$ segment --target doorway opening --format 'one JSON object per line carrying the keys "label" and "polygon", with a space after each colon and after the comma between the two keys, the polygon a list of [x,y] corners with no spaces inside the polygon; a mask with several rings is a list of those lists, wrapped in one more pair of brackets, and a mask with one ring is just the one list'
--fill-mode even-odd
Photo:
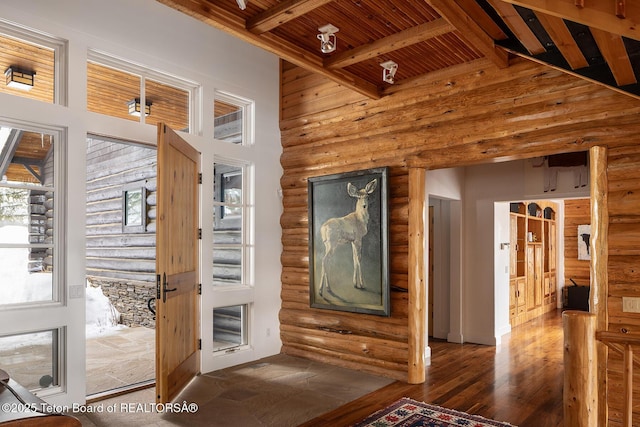
{"label": "doorway opening", "polygon": [[91,400],[153,385],[155,381],[155,317],[156,281],[155,267],[156,251],[156,197],[157,151],[154,147],[97,136],[89,135],[87,139],[86,273],[86,395]]}

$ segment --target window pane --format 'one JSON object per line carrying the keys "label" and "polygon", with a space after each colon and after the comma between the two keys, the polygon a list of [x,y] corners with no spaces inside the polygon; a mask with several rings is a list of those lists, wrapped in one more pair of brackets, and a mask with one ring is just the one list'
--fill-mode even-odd
{"label": "window pane", "polygon": [[215,286],[236,285],[242,284],[243,262],[243,213],[244,205],[242,189],[243,185],[243,168],[221,163],[214,163],[214,229],[213,238],[214,242],[213,255],[213,282]]}
{"label": "window pane", "polygon": [[114,117],[135,121],[141,121],[140,116],[129,115],[128,104],[131,100],[140,97],[141,78],[139,76],[98,64],[92,63],[87,63],[87,109],[90,111]]}
{"label": "window pane", "polygon": [[[18,87],[11,87],[6,85],[4,81],[0,85],[0,93],[7,93],[19,96],[38,100],[49,103],[54,103],[54,60],[55,52],[52,48],[46,47],[0,35],[0,57],[2,57],[4,66],[0,72],[4,73],[9,66],[17,68],[23,71],[36,73],[33,77],[33,86],[30,90],[25,90]],[[4,80],[5,76],[3,73],[2,77]]]}
{"label": "window pane", "polygon": [[214,250],[213,268],[214,286],[237,285],[242,284],[242,246],[237,247],[219,247]]}
{"label": "window pane", "polygon": [[0,183],[0,275],[3,279],[0,283],[0,305],[49,301],[53,300],[53,254],[54,210],[53,172],[54,166],[53,138],[48,135],[0,126],[0,164],[4,165],[3,179]]}
{"label": "window pane", "polygon": [[189,133],[189,92],[185,90],[174,87],[147,79],[145,81],[145,92],[146,102],[150,107],[150,115],[145,118],[146,123],[155,125],[161,120],[173,129],[183,131]]}
{"label": "window pane", "polygon": [[243,113],[244,109],[242,105],[236,105],[216,99],[214,103],[214,138],[217,139],[236,144],[243,144],[243,134],[244,122]]}
{"label": "window pane", "polygon": [[213,309],[213,347],[214,351],[228,351],[234,348],[247,344],[246,329],[246,305],[239,305],[227,307],[217,308]]}
{"label": "window pane", "polygon": [[[0,305],[48,301],[52,301],[53,277],[53,268],[51,264],[52,249],[20,248],[0,248],[0,273],[2,277],[0,284]],[[4,235],[8,234],[13,235],[26,234],[26,230],[18,230],[15,226],[0,227],[0,233]]]}
{"label": "window pane", "polygon": [[0,336],[0,366],[9,373],[10,377],[28,389],[33,391],[59,385],[58,366],[58,329],[40,332],[5,336]]}
{"label": "window pane", "polygon": [[138,189],[132,190],[125,191],[125,226],[139,226],[143,224],[142,209],[143,207],[142,202],[143,202],[142,198],[143,194],[142,189]]}

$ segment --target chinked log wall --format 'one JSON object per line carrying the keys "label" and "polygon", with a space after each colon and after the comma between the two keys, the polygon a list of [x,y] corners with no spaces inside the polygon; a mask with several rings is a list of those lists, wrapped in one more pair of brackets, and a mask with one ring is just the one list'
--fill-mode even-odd
{"label": "chinked log wall", "polygon": [[[408,361],[408,294],[402,290],[408,290],[408,167],[413,166],[434,169],[484,163],[504,158],[517,159],[587,149],[595,144],[609,147],[611,229],[610,234],[611,267],[609,273],[612,291],[608,303],[612,321],[640,331],[640,316],[621,312],[621,295],[640,296],[637,286],[640,270],[634,267],[640,260],[640,202],[637,189],[640,183],[640,146],[636,143],[640,130],[640,101],[630,97],[546,67],[522,60],[514,60],[508,68],[500,70],[481,60],[470,66],[388,87],[387,95],[378,100],[364,98],[321,77],[284,63],[282,70],[281,106],[283,214],[280,221],[283,228],[281,334],[284,352],[366,370],[406,380]],[[391,314],[389,318],[309,308],[307,178],[380,166],[390,167],[390,224]]]}

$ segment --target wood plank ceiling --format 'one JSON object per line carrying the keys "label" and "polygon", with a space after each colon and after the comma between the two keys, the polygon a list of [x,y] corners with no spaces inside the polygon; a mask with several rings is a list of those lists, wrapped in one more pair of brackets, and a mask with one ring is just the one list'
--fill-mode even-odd
{"label": "wood plank ceiling", "polygon": [[[499,67],[507,67],[509,58],[515,55],[526,57],[636,97],[640,94],[637,78],[640,72],[640,3],[627,0],[426,0],[156,0],[162,3],[273,53],[292,63],[318,73],[371,98],[383,97],[389,84],[382,80],[383,70],[380,64],[390,60],[398,64],[395,85],[426,74],[469,63],[485,57]],[[336,50],[330,54],[320,52],[319,28],[329,23],[338,28]]]}

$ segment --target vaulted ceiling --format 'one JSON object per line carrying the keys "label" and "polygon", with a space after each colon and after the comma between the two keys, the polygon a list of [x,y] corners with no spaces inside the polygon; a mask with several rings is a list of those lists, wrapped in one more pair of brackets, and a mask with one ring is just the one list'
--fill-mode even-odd
{"label": "vaulted ceiling", "polygon": [[[545,64],[635,97],[640,95],[637,77],[640,71],[640,2],[624,0],[316,0],[156,0],[166,5],[273,53],[294,64],[318,73],[371,98],[382,97],[390,83],[384,82],[382,63],[392,61],[398,64],[393,84],[400,84],[416,77],[483,60],[489,60],[499,67],[508,68],[510,57],[521,56]],[[329,24],[338,27],[336,49],[331,53],[320,52],[319,28]]]}

